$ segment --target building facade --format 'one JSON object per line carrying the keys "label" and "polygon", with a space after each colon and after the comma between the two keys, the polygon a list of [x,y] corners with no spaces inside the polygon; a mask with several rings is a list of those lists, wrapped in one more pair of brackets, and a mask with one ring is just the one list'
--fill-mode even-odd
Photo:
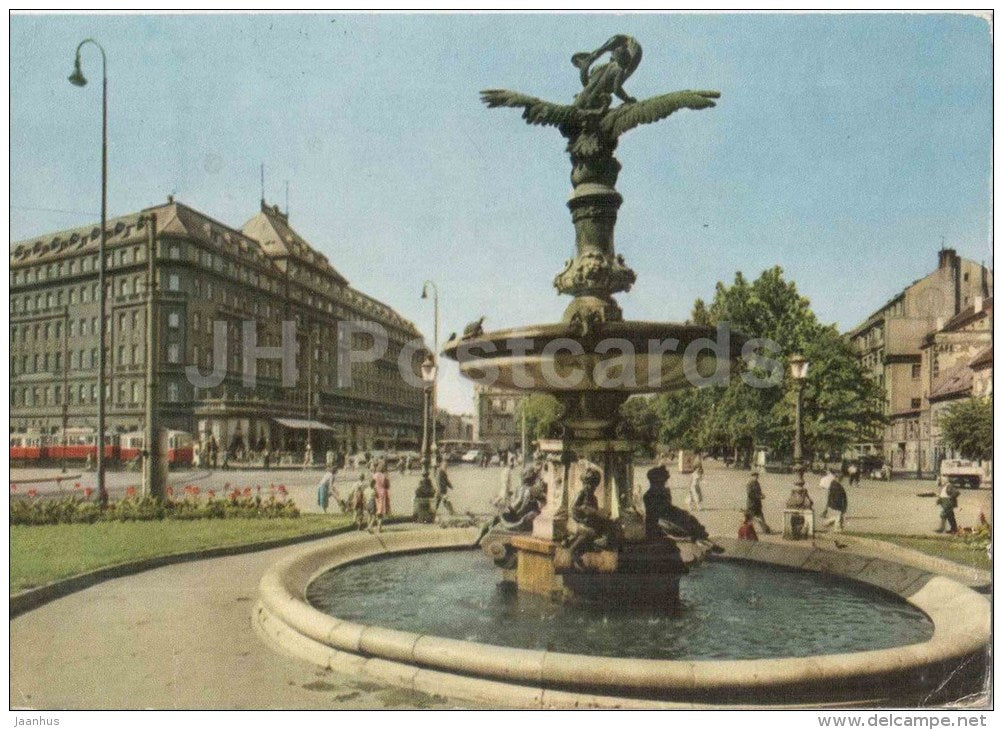
{"label": "building facade", "polygon": [[942,442],[939,423],[941,416],[959,401],[972,397],[985,397],[991,394],[993,298],[976,297],[975,302],[928,336],[924,342],[922,371],[926,388],[922,420],[924,433],[928,434],[927,450],[932,456],[932,467],[935,472],[944,458],[960,458]]}
{"label": "building facade", "polygon": [[931,448],[930,419],[925,416],[933,375],[924,376],[924,348],[928,337],[939,330],[951,319],[989,297],[992,291],[992,272],[984,265],[959,257],[953,249],[942,249],[938,255],[938,266],[933,272],[908,286],[848,334],[868,375],[876,380],[885,392],[885,414],[888,420],[884,427],[864,436],[863,440],[854,446],[855,455],[876,455],[882,457],[895,472],[922,475],[935,472],[937,459]]}
{"label": "building facade", "polygon": [[[265,444],[272,450],[302,450],[308,436],[314,449],[415,448],[420,441],[422,396],[417,375],[408,382],[399,369],[398,360],[406,360],[414,374],[424,352],[417,329],[386,305],[352,288],[327,260],[288,226],[288,216],[262,202],[261,211],[238,231],[170,198],[168,203],[109,221],[106,244],[106,414],[108,434],[142,430],[147,376],[146,337],[154,336],[156,358],[152,371],[159,426],[214,438],[221,445],[254,450]],[[65,428],[96,427],[98,339],[97,226],[41,236],[14,244],[10,255],[11,431],[50,434]],[[343,355],[350,344],[365,351],[367,334],[339,323],[375,323],[388,333],[388,347],[375,361],[355,364],[348,379]],[[292,383],[283,383],[282,347],[293,352],[296,373]],[[245,341],[258,348],[246,358],[253,366],[254,378],[245,378]],[[151,290],[156,325],[152,333],[145,332]]]}
{"label": "building facade", "polygon": [[514,450],[520,448],[522,439],[521,424],[516,421],[518,405],[524,396],[507,390],[475,384],[474,388],[475,400],[475,408],[476,440],[489,443],[495,450]]}

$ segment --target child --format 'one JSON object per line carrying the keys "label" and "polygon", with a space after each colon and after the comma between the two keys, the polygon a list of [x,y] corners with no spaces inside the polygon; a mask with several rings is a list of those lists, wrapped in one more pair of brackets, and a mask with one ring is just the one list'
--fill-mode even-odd
{"label": "child", "polygon": [[355,487],[350,498],[350,503],[354,513],[356,529],[359,531],[363,530],[367,525],[366,512],[366,505],[365,482],[361,479]]}
{"label": "child", "polygon": [[752,522],[752,515],[747,511],[743,513],[743,521],[738,530],[738,539],[750,541],[758,541],[758,536]]}

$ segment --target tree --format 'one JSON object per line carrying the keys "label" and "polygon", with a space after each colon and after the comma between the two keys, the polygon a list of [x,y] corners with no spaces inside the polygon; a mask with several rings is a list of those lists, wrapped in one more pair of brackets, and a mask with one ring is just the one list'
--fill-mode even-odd
{"label": "tree", "polygon": [[952,449],[960,453],[962,458],[974,460],[987,460],[992,458],[993,439],[992,430],[992,398],[972,398],[952,406],[939,418],[939,424],[944,442]]}
{"label": "tree", "polygon": [[[864,431],[882,422],[882,390],[865,374],[852,347],[834,325],[819,324],[808,299],[799,294],[794,283],[785,280],[780,266],[766,270],[751,284],[740,271],[730,286],[719,282],[710,306],[697,299],[691,317],[692,322],[714,326],[727,323],[732,332],[770,342],[775,350],[761,349],[765,361],[738,363],[726,385],[705,387],[705,398],[681,401],[676,409],[663,407],[663,431],[685,443],[697,443],[700,448],[729,447],[745,454],[747,460],[756,446],[765,446],[776,454],[789,455],[792,449],[794,422],[794,397],[785,362],[790,355],[800,352],[812,362],[805,385],[803,419],[805,443],[808,453],[839,454]],[[753,387],[741,378],[743,374],[755,376],[760,382],[770,382],[769,387]],[[680,422],[683,417],[693,419],[689,424]]]}
{"label": "tree", "polygon": [[538,439],[557,438],[561,437],[560,422],[563,409],[557,398],[548,394],[531,394],[519,401],[515,416],[518,425],[525,414],[527,434],[530,442]]}
{"label": "tree", "polygon": [[650,396],[635,396],[630,398],[620,407],[621,425],[623,437],[641,444],[646,452],[651,453],[658,438],[661,425],[659,415]]}

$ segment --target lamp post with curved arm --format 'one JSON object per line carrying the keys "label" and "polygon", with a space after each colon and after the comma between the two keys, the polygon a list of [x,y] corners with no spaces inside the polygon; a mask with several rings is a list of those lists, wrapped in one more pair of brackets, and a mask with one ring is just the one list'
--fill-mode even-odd
{"label": "lamp post with curved arm", "polygon": [[102,141],[101,164],[101,212],[100,233],[98,249],[98,285],[99,319],[97,433],[97,454],[96,463],[98,496],[102,507],[107,506],[108,496],[105,481],[105,465],[106,343],[106,300],[105,277],[106,266],[105,255],[107,220],[107,60],[105,50],[97,41],[88,38],[80,42],[76,50],[74,69],[68,79],[73,85],[83,87],[88,83],[81,70],[81,49],[88,43],[97,47],[101,53],[102,61]]}

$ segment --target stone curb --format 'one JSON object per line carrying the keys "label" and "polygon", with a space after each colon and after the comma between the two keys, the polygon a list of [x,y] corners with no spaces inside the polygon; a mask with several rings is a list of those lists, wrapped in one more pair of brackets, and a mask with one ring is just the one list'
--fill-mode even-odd
{"label": "stone curb", "polygon": [[627,702],[669,702],[675,705],[711,704],[777,706],[768,700],[775,699],[785,706],[881,702],[888,694],[930,691],[933,679],[983,655],[989,639],[990,608],[986,598],[950,579],[876,557],[768,542],[752,543],[721,539],[727,557],[846,576],[897,593],[928,615],[934,623],[934,635],[929,641],[904,647],[801,658],[706,661],[679,661],[597,657],[494,646],[357,624],[323,614],[306,603],[305,590],[314,577],[331,568],[383,554],[470,546],[477,531],[469,529],[398,532],[389,540],[367,535],[347,536],[282,559],[262,577],[254,622],[275,642],[296,656],[332,669],[359,670],[359,661],[393,662],[395,669],[385,680],[397,679],[417,689],[416,679],[435,673],[438,691],[476,701],[488,695],[503,706],[551,706],[541,697],[563,693],[573,696],[590,706],[623,706]]}
{"label": "stone curb", "polygon": [[[108,580],[131,575],[157,568],[180,563],[220,557],[224,557],[277,548],[334,536],[355,530],[352,524],[345,526],[308,534],[257,542],[197,550],[151,557],[104,567],[58,580],[11,595],[9,599],[9,618],[13,619],[25,613],[55,600]],[[401,517],[387,519],[383,524],[407,523],[411,517]]]}

